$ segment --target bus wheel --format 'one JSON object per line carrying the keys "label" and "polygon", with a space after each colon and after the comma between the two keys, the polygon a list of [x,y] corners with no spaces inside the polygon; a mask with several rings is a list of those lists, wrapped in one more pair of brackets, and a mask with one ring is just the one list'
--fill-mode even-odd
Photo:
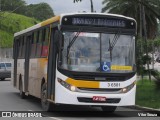
{"label": "bus wheel", "polygon": [[20,96],[22,99],[26,98],[25,92],[23,92],[23,86],[21,81],[20,83],[19,89],[20,91]]}
{"label": "bus wheel", "polygon": [[107,112],[112,113],[116,110],[117,106],[102,106],[102,108],[101,106],[102,110]]}
{"label": "bus wheel", "polygon": [[47,111],[51,111],[52,109],[52,102],[51,104],[48,100],[47,102],[47,93],[46,84],[44,83],[41,88],[41,103],[43,110]]}

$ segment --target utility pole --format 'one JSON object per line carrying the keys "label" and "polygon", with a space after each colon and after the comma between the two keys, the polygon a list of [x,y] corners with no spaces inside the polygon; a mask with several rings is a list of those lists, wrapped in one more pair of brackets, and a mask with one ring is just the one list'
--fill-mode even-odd
{"label": "utility pole", "polygon": [[1,38],[1,34],[0,37],[0,62],[1,60],[2,56],[1,58],[2,54],[1,47],[1,43],[2,39]]}
{"label": "utility pole", "polygon": [[0,1],[0,19],[1,17],[2,6],[1,8],[2,5],[1,4],[1,0]]}
{"label": "utility pole", "polygon": [[0,13],[2,8],[1,7],[1,0],[0,1]]}
{"label": "utility pole", "polygon": [[[143,41],[142,37],[143,39],[142,35],[143,27],[142,28],[143,24],[142,13],[142,5],[143,4],[139,3],[140,15],[139,31],[140,43],[140,57],[139,55],[140,61],[140,67],[141,71],[140,69],[141,73],[140,72],[141,76],[142,81],[143,79],[143,63],[142,59],[143,51]],[[140,0],[140,1],[141,1],[142,0]]]}
{"label": "utility pole", "polygon": [[[91,12],[94,12],[93,0],[90,0],[91,6]],[[80,1],[81,2],[83,0],[75,0],[72,2],[76,3],[74,2],[79,2]]]}
{"label": "utility pole", "polygon": [[[0,45],[0,59],[1,57],[1,43]],[[0,1],[0,13],[1,13],[1,0]],[[1,20],[0,21],[0,29],[1,27]],[[1,41],[1,34],[0,36],[0,43]],[[0,18],[1,18],[1,14],[0,14]]]}
{"label": "utility pole", "polygon": [[[142,20],[143,18],[143,24],[144,36],[145,46],[146,50],[145,48],[146,52],[146,56],[148,57],[148,50],[147,37],[147,33],[146,22],[145,9],[144,5],[142,5],[142,11],[143,15],[142,13],[143,17]],[[149,64],[149,60],[147,60],[147,67],[149,75],[149,79],[151,82],[151,74]]]}
{"label": "utility pole", "polygon": [[91,4],[91,12],[94,12],[93,2],[94,1],[90,0]]}

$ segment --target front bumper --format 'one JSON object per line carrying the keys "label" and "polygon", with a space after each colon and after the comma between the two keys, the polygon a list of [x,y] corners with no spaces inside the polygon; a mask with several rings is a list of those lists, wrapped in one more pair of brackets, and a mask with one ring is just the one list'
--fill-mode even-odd
{"label": "front bumper", "polygon": [[[83,105],[100,106],[128,106],[135,105],[135,100],[136,88],[136,84],[129,92],[120,94],[101,94],[87,93],[73,92],[68,90],[58,83],[57,83],[56,87],[55,102],[55,103],[59,104],[63,104],[78,105]],[[98,102],[92,101],[93,96],[107,97],[106,98],[106,102]]]}

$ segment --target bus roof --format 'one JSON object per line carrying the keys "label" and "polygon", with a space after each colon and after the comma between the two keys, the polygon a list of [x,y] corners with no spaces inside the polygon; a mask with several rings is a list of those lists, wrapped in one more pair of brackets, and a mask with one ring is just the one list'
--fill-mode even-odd
{"label": "bus roof", "polygon": [[61,17],[69,15],[84,15],[82,14],[86,15],[84,14],[89,15],[105,15],[103,16],[107,15],[108,16],[119,17],[128,19],[136,21],[135,20],[134,18],[133,20],[133,18],[122,15],[117,14],[103,13],[69,13],[67,14],[61,14]]}
{"label": "bus roof", "polygon": [[65,16],[74,15],[104,15],[118,17],[125,18],[130,20],[134,20],[136,23],[135,19],[131,18],[132,17],[128,17],[121,15],[116,14],[102,13],[86,13],[82,12],[84,13],[75,13],[61,14],[60,16],[56,16],[46,20],[40,23],[28,28],[14,34],[14,37],[18,36],[31,31],[39,28],[50,24],[56,22],[60,22],[60,24],[62,19],[61,18]]}
{"label": "bus roof", "polygon": [[48,25],[54,22],[60,21],[60,16],[57,16],[53,17],[44,21],[33,26],[23,30],[14,34],[14,38],[15,37],[20,35],[31,31],[44,26],[47,25]]}

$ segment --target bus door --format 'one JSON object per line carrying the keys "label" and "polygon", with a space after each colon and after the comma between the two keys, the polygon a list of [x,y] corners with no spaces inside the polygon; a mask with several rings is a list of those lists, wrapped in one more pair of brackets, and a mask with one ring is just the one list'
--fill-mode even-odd
{"label": "bus door", "polygon": [[57,51],[55,41],[55,29],[52,28],[50,44],[48,61],[48,68],[47,77],[48,75],[47,82],[47,98],[53,100],[54,102],[55,98],[55,85],[56,69]]}
{"label": "bus door", "polygon": [[25,71],[24,69],[24,88],[25,92],[28,92],[28,85],[29,81],[28,83],[29,79],[28,81],[29,77],[29,65],[30,55],[31,45],[32,35],[30,35],[26,37],[26,41],[25,54],[25,61],[24,65],[25,63],[24,67]]}
{"label": "bus door", "polygon": [[13,57],[14,61],[14,68],[13,69],[14,73],[11,74],[15,77],[11,78],[13,79],[13,84],[15,88],[17,84],[17,61],[18,57],[19,45],[19,41],[20,40],[16,39],[14,41],[13,54],[14,59]]}

